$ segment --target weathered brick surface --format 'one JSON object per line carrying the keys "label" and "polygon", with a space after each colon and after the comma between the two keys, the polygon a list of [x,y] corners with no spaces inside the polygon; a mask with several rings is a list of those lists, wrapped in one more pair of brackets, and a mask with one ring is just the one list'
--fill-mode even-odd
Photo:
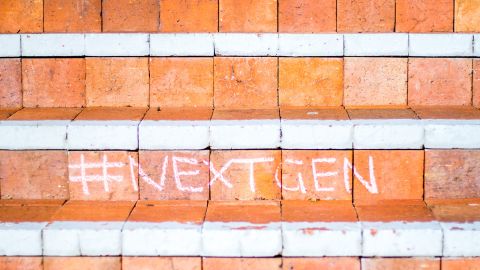
{"label": "weathered brick surface", "polygon": [[0,2],[0,33],[26,33],[43,32],[43,0],[4,0]]}
{"label": "weathered brick surface", "polygon": [[279,58],[279,97],[280,106],[300,106],[304,107],[321,106],[341,106],[343,97],[343,59],[329,58]]}
{"label": "weathered brick surface", "polygon": [[82,270],[86,269],[93,270],[103,270],[107,269],[112,270],[121,270],[121,257],[44,257],[44,270]]}
{"label": "weathered brick surface", "polygon": [[149,92],[149,77],[148,58],[138,58],[119,57],[115,58],[86,58],[86,98],[87,106],[105,106],[110,107],[121,106],[144,107],[148,106]]}
{"label": "weathered brick surface", "polygon": [[401,200],[416,199],[421,200],[423,197],[423,174],[424,152],[420,150],[358,150],[354,152],[354,162],[355,168],[353,186],[353,197],[355,203],[364,204],[374,204],[379,201],[386,200]]}
{"label": "weathered brick surface", "polygon": [[279,0],[278,10],[278,24],[279,32],[310,32],[314,33],[321,32],[336,32],[336,0],[325,0],[321,1],[313,0]]}
{"label": "weathered brick surface", "polygon": [[[280,163],[281,155],[280,151],[274,150],[255,150],[251,151],[245,150],[240,150],[236,151],[212,151],[210,155],[211,181],[210,179],[210,195],[212,200],[251,200],[258,199],[262,200],[277,199],[281,199],[281,190],[280,185],[281,172]],[[275,175],[277,175],[277,182]]]}
{"label": "weathered brick surface", "polygon": [[22,107],[22,101],[21,78],[21,63],[20,59],[16,58],[11,59],[5,58],[0,60],[0,108],[17,108]]}
{"label": "weathered brick surface", "polygon": [[480,197],[480,151],[472,150],[425,150],[425,198],[435,199],[462,198],[471,198]]}
{"label": "weathered brick surface", "polygon": [[480,108],[480,60],[473,60],[473,105],[476,107]]}
{"label": "weathered brick surface", "polygon": [[380,0],[376,1],[366,0],[337,0],[337,32],[392,32],[394,28],[395,10],[395,0]]}
{"label": "weathered brick surface", "polygon": [[80,107],[85,106],[85,59],[77,58],[40,58],[36,59],[22,59],[23,105],[26,107]]}
{"label": "weathered brick surface", "polygon": [[444,258],[442,259],[441,268],[443,270],[479,270],[480,268],[480,258]]}
{"label": "weathered brick surface", "polygon": [[110,201],[127,200],[138,200],[138,153],[134,152],[120,151],[70,151],[68,155],[70,200],[106,200]]}
{"label": "weathered brick surface", "polygon": [[198,58],[189,57],[185,58],[150,58],[150,106],[163,108],[168,107],[213,107],[213,58]]}
{"label": "weathered brick surface", "polygon": [[122,270],[152,269],[173,270],[202,270],[202,259],[199,257],[122,257]]}
{"label": "weathered brick surface", "polygon": [[68,199],[68,184],[67,155],[66,151],[0,151],[0,183],[1,199]]}
{"label": "weathered brick surface", "polygon": [[85,222],[94,221],[92,222],[101,221],[106,222],[113,221],[111,222],[119,221],[121,222],[126,221],[136,202],[120,201],[110,201],[106,200],[102,201],[83,201],[69,200],[53,215],[52,219],[58,221],[87,221]]}
{"label": "weathered brick surface", "polygon": [[276,270],[282,270],[282,262],[281,258],[203,258],[203,269],[206,270],[227,269],[238,270],[244,269],[255,270],[261,270],[265,269]]}
{"label": "weathered brick surface", "polygon": [[314,258],[305,258],[283,258],[283,270],[308,270],[312,269],[333,270],[360,270],[360,263],[358,258],[350,257],[336,257]]}
{"label": "weathered brick surface", "polygon": [[157,0],[102,0],[102,12],[103,32],[156,32],[159,28],[159,11],[160,2]]}
{"label": "weathered brick surface", "polygon": [[224,109],[246,109],[275,108],[277,105],[277,59],[272,57],[218,57],[214,59],[214,102],[215,108]]}
{"label": "weathered brick surface", "polygon": [[142,151],[139,153],[140,171],[139,177],[140,195],[140,199],[145,200],[209,200],[209,182],[210,178],[209,169],[209,151]]}
{"label": "weathered brick surface", "polygon": [[472,60],[458,58],[454,59],[444,58],[410,58],[408,66],[408,104],[412,106],[419,105],[471,105],[472,95]]}
{"label": "weathered brick surface", "polygon": [[282,150],[282,198],[286,200],[351,200],[352,196],[351,192],[352,182],[352,171],[349,167],[345,169],[345,162],[352,164],[352,151],[305,150]]}
{"label": "weathered brick surface", "polygon": [[277,0],[246,0],[242,1],[232,0],[219,0],[219,32],[277,32]]}
{"label": "weathered brick surface", "polygon": [[183,1],[171,0],[160,0],[160,31],[165,32],[217,32],[218,28],[218,0],[187,0]]}
{"label": "weathered brick surface", "polygon": [[455,0],[455,32],[480,32],[480,0]]}
{"label": "weathered brick surface", "polygon": [[395,28],[396,32],[453,32],[453,11],[454,5],[453,0],[419,0],[415,1],[403,0],[396,0],[396,24]]}
{"label": "weathered brick surface", "polygon": [[42,258],[40,257],[0,257],[0,269],[7,270],[20,270],[18,269],[27,270],[43,270],[42,262]]}
{"label": "weathered brick surface", "polygon": [[101,32],[101,0],[44,0],[44,32]]}
{"label": "weathered brick surface", "polygon": [[344,66],[345,78],[344,83],[344,106],[361,106],[384,105],[406,105],[407,95],[407,59],[403,58],[363,58],[344,58]]}
{"label": "weathered brick surface", "polygon": [[415,270],[440,270],[440,260],[436,258],[362,258],[361,264],[362,270],[381,270],[385,269],[394,270],[402,270],[406,269]]}

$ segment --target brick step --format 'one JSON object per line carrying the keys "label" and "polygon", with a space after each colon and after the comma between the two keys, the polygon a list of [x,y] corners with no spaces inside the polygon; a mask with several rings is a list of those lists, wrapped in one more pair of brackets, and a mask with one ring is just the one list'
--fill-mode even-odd
{"label": "brick step", "polygon": [[417,34],[413,33],[377,33],[343,34],[263,33],[217,33],[213,34],[205,33],[169,33],[159,34],[137,33],[113,33],[61,34],[0,34],[0,57],[54,57],[65,56],[69,57],[88,56],[219,56],[398,56],[433,57],[480,57],[480,45],[474,40],[480,40],[480,34],[453,33],[446,34],[440,33]]}
{"label": "brick step", "polygon": [[299,109],[243,110],[179,109],[163,110],[140,108],[88,108],[84,109],[40,108],[24,108],[0,121],[0,131],[2,135],[0,149],[18,150],[47,149],[91,150],[186,150],[210,148],[215,149],[273,149],[277,148],[290,149],[411,149],[434,148],[480,148],[480,137],[470,135],[480,133],[480,109],[466,107],[416,107],[412,109],[345,109],[340,107],[325,109],[304,108]]}
{"label": "brick step", "polygon": [[101,0],[83,1],[80,6],[76,1],[42,0],[33,2],[25,1],[4,2],[0,7],[0,32],[14,33],[23,32],[112,32],[116,31],[131,32],[139,31],[158,32],[197,32],[201,31],[216,32],[245,32],[249,31],[270,32],[377,32],[385,31],[394,32],[457,32],[480,31],[478,18],[480,14],[477,1],[459,0],[446,0],[442,1],[424,0],[419,4],[404,0],[384,0],[378,5],[373,5],[368,1],[336,0],[320,1],[305,1],[300,3],[296,0],[260,0],[252,2],[240,2],[229,0],[214,1],[210,0],[192,0],[180,1],[152,0],[136,2],[121,0],[103,3]]}
{"label": "brick step", "polygon": [[2,199],[123,200],[267,200],[353,200],[355,204],[395,199],[437,199],[476,198],[480,197],[478,181],[480,173],[480,150],[451,150],[276,150],[152,151],[0,151],[0,194]]}
{"label": "brick step", "polygon": [[385,269],[398,270],[410,270],[414,269],[431,270],[478,270],[479,258],[390,258],[329,257],[315,258],[282,257],[272,258],[233,258],[193,257],[122,257],[0,257],[0,268],[9,270],[17,269],[40,270],[75,270],[79,269],[102,270],[129,270],[148,269],[171,270],[185,269],[192,270],[213,270],[224,269],[241,270],[245,269],[258,270],[290,270],[294,269],[303,270],[317,269],[328,270],[381,270]]}
{"label": "brick step", "polygon": [[18,256],[182,256],[239,257],[310,256],[314,257],[329,256],[348,256],[421,257],[438,256],[451,257],[480,256],[480,199],[465,200],[434,200],[425,202],[421,200],[391,200],[376,204],[357,204],[353,206],[351,201],[222,201],[202,201],[140,201],[136,202],[82,201],[31,201],[1,200],[0,255]]}

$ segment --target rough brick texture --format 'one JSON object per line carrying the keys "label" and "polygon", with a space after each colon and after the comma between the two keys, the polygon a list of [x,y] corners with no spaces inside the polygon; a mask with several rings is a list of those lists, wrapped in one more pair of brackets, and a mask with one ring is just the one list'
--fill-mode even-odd
{"label": "rough brick texture", "polygon": [[24,33],[43,32],[43,0],[4,0],[0,2],[0,33]]}
{"label": "rough brick texture", "polygon": [[329,59],[315,58],[279,58],[279,98],[280,106],[299,106],[303,107],[324,106],[341,106],[343,97],[343,60],[334,58]]}
{"label": "rough brick texture", "polygon": [[279,0],[278,23],[279,32],[309,32],[313,33],[324,32],[336,32],[336,0],[325,0],[321,1],[315,0]]}
{"label": "rough brick texture", "polygon": [[480,32],[480,0],[455,0],[455,32]]}
{"label": "rough brick texture", "polygon": [[103,0],[102,5],[102,10],[103,32],[156,32],[159,28],[159,9],[160,4],[158,0]]}
{"label": "rough brick texture", "polygon": [[394,28],[395,8],[395,0],[379,0],[375,1],[367,0],[337,0],[337,32],[392,32]]}
{"label": "rough brick texture", "polygon": [[101,5],[102,7],[101,0],[44,0],[44,32],[101,32]]}
{"label": "rough brick texture", "polygon": [[39,58],[35,59],[22,59],[23,105],[26,107],[81,107],[85,106],[85,59],[77,58]]}
{"label": "rough brick texture", "polygon": [[172,0],[160,0],[160,31],[165,32],[217,32],[218,28],[218,0],[186,0],[182,1]]}
{"label": "rough brick texture", "polygon": [[453,32],[453,6],[454,8],[453,0],[418,0],[414,1],[404,0],[396,0],[396,32]]}
{"label": "rough brick texture", "polygon": [[21,63],[20,59],[9,59],[5,58],[0,60],[0,108],[17,108],[22,107],[22,101],[21,78]]}
{"label": "rough brick texture", "polygon": [[219,0],[219,32],[277,32],[277,0],[245,0],[241,1],[233,0]]}

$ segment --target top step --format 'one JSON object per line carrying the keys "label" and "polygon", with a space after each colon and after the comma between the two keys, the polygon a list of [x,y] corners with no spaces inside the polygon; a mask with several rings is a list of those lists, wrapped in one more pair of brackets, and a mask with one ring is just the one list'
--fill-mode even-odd
{"label": "top step", "polygon": [[382,0],[375,4],[370,1],[337,0],[326,0],[322,1],[272,0],[241,1],[233,0],[185,0],[181,1],[157,0],[132,1],[126,0],[107,1],[97,0],[81,1],[65,0],[20,0],[16,1],[3,1],[0,5],[0,33],[73,32],[282,32],[451,32],[480,32],[480,12],[478,1],[464,0],[422,0],[420,4],[415,1],[403,0]]}

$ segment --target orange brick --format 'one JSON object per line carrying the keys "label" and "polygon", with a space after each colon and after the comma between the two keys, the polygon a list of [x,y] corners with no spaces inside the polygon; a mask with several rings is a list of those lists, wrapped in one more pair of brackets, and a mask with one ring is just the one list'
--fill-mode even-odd
{"label": "orange brick", "polygon": [[455,32],[480,32],[480,0],[455,0]]}
{"label": "orange brick", "polygon": [[174,0],[160,0],[160,31],[165,32],[217,32],[218,28],[218,0],[186,0],[182,1]]}
{"label": "orange brick", "polygon": [[23,108],[11,116],[8,120],[73,120],[82,110],[82,108]]}
{"label": "orange brick", "polygon": [[159,28],[159,14],[160,10],[159,5],[160,4],[158,0],[102,0],[102,10],[103,32],[156,32]]}
{"label": "orange brick", "polygon": [[0,33],[24,33],[43,32],[43,0],[2,0],[0,3]]}
{"label": "orange brick", "polygon": [[442,258],[441,267],[442,270],[480,270],[480,258]]}
{"label": "orange brick", "polygon": [[120,57],[116,58],[86,58],[86,94],[87,106],[121,106],[144,107],[148,107],[149,91],[149,77],[148,58],[139,58]]}
{"label": "orange brick", "polygon": [[13,59],[4,58],[0,60],[0,108],[17,108],[22,107],[22,101],[21,78],[21,62],[19,58]]}
{"label": "orange brick", "polygon": [[43,270],[42,262],[42,258],[40,257],[0,257],[0,269],[7,270],[15,270],[19,269],[26,270]]}
{"label": "orange brick", "polygon": [[420,119],[452,119],[461,120],[466,119],[470,120],[475,119],[480,119],[480,110],[473,107],[467,106],[414,106],[413,109]]}
{"label": "orange brick", "polygon": [[147,269],[156,270],[154,269],[163,270],[202,270],[202,259],[199,257],[122,257],[122,270],[135,270],[140,269],[149,270]]}
{"label": "orange brick", "polygon": [[1,199],[68,199],[67,164],[67,153],[64,151],[0,151],[0,171]]}
{"label": "orange brick", "polygon": [[480,108],[480,60],[474,60],[473,63],[473,106]]}
{"label": "orange brick", "polygon": [[85,60],[81,58],[39,58],[37,59],[22,59],[22,66],[23,101],[24,107],[80,107],[85,106]]}
{"label": "orange brick", "polygon": [[402,270],[406,269],[413,270],[440,270],[440,260],[437,258],[362,258],[361,265],[361,269],[366,270],[382,270],[386,269],[393,270]]}
{"label": "orange brick", "polygon": [[350,199],[348,200],[336,200],[332,201],[324,200],[315,201],[305,200],[282,200],[282,221],[287,222],[354,222],[358,221],[356,212]]}
{"label": "orange brick", "polygon": [[423,200],[419,199],[415,200],[390,200],[378,202],[374,204],[364,205],[354,205],[360,221],[373,222],[394,222],[398,221],[411,222],[429,222],[434,220],[434,216]]}
{"label": "orange brick", "polygon": [[314,33],[321,32],[336,32],[336,0],[325,0],[321,1],[315,0],[278,0],[279,15],[278,22],[279,32],[310,32]]}
{"label": "orange brick", "polygon": [[335,257],[313,258],[305,258],[283,258],[283,270],[310,270],[314,269],[331,270],[360,270],[360,263],[358,258],[348,257]]}
{"label": "orange brick", "polygon": [[315,199],[326,200],[352,200],[351,188],[352,186],[352,170],[344,165],[346,159],[348,164],[352,164],[352,151],[305,150],[282,150],[282,198],[288,200],[300,200]]}
{"label": "orange brick", "polygon": [[150,58],[150,106],[163,108],[166,107],[213,107],[213,58],[190,57],[184,58],[169,57],[167,58]]}
{"label": "orange brick", "polygon": [[408,66],[408,104],[413,106],[418,105],[471,105],[472,93],[472,60],[459,58],[455,59],[449,58],[410,58]]}
{"label": "orange brick", "polygon": [[93,270],[121,270],[121,257],[44,257],[44,270],[86,270],[84,269]]}
{"label": "orange brick", "polygon": [[208,205],[205,221],[212,222],[247,222],[257,224],[264,224],[274,222],[281,222],[281,214],[280,203],[277,201],[251,201],[210,201]]}
{"label": "orange brick", "polygon": [[277,150],[240,150],[236,151],[212,151],[210,157],[210,186],[211,200],[256,200],[281,199],[280,179],[281,175],[280,161],[281,157],[281,152]]}
{"label": "orange brick", "polygon": [[478,181],[480,173],[480,151],[476,150],[455,150],[425,150],[425,198],[441,199],[466,198],[471,198],[480,197],[480,190],[478,187]]}
{"label": "orange brick", "polygon": [[140,199],[145,200],[209,200],[209,168],[208,164],[209,160],[209,150],[205,151],[139,151],[140,173],[139,179],[140,193]]}
{"label": "orange brick", "polygon": [[44,28],[45,32],[101,32],[101,0],[44,0]]}
{"label": "orange brick", "polygon": [[88,108],[84,108],[80,114],[78,114],[75,120],[98,120],[102,121],[115,120],[124,120],[137,121],[141,121],[146,112],[148,108],[123,107],[90,107]]}
{"label": "orange brick", "polygon": [[365,106],[388,105],[406,105],[407,97],[407,58],[345,58],[344,74],[345,78],[344,103],[345,106]]}
{"label": "orange brick", "polygon": [[277,0],[244,0],[240,1],[236,0],[219,0],[219,32],[277,32]]}
{"label": "orange brick", "polygon": [[214,100],[215,108],[226,109],[246,109],[244,108],[254,109],[277,108],[277,59],[270,57],[219,57],[214,59]]}
{"label": "orange brick", "polygon": [[423,199],[423,176],[424,152],[420,150],[356,150],[354,153],[354,179],[353,186],[355,203],[365,204],[374,203],[383,200]]}
{"label": "orange brick", "polygon": [[396,0],[396,32],[453,32],[453,0],[419,0],[415,1],[403,0]]}
{"label": "orange brick", "polygon": [[138,201],[135,207],[128,218],[129,221],[140,222],[174,222],[183,223],[202,224],[205,217],[207,206],[207,201],[189,200],[169,200],[153,201],[149,200],[147,201]]}
{"label": "orange brick", "polygon": [[[5,205],[0,205],[0,222],[47,222],[51,221],[54,214],[60,209],[61,205],[64,201],[48,200],[49,201],[54,201],[60,204],[55,205],[53,204],[49,205],[48,206],[46,202],[44,205],[34,203],[29,205],[29,201],[33,201],[35,200],[2,200],[7,202],[14,201],[12,205],[5,203]],[[23,204],[15,204],[15,202],[21,203]],[[0,264],[1,267],[1,261]]]}
{"label": "orange brick", "polygon": [[394,107],[390,108],[372,107],[374,108],[365,107],[361,108],[347,109],[350,119],[354,120],[363,119],[416,119],[418,118],[413,110],[406,108],[396,108]]}
{"label": "orange brick", "polygon": [[282,270],[282,258],[203,258],[203,270],[215,270],[219,269],[242,270],[246,269],[251,270],[263,270],[267,269],[272,270]]}
{"label": "orange brick", "polygon": [[468,199],[432,199],[426,198],[428,206],[431,210],[436,220],[446,222],[474,222],[480,220],[480,198]]}
{"label": "orange brick", "polygon": [[337,0],[337,32],[393,32],[394,28],[395,12],[395,0],[378,0],[374,1],[370,0]]}
{"label": "orange brick", "polygon": [[17,109],[4,109],[0,108],[0,120],[5,120],[15,113]]}
{"label": "orange brick", "polygon": [[70,199],[75,200],[138,200],[138,153],[134,152],[120,151],[70,151],[68,155],[69,177]]}
{"label": "orange brick", "polygon": [[52,220],[59,221],[102,221],[106,222],[111,221],[126,221],[136,202],[118,201],[81,201],[69,200],[53,215]]}
{"label": "orange brick", "polygon": [[320,106],[341,106],[343,97],[343,59],[339,58],[280,58],[279,63],[279,98],[280,106],[299,106],[303,107]]}

